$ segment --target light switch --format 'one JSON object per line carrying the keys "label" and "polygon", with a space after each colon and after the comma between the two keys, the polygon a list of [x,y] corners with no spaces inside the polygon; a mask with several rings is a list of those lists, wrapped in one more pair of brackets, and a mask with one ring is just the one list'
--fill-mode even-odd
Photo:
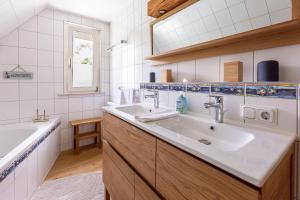
{"label": "light switch", "polygon": [[255,108],[247,107],[243,107],[243,118],[246,119],[255,119],[256,117],[256,110]]}

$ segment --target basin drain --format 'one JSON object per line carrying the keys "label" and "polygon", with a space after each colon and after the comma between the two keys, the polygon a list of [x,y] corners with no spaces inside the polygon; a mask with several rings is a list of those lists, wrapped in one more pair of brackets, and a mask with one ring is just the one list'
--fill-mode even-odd
{"label": "basin drain", "polygon": [[211,145],[211,142],[208,140],[204,139],[200,139],[197,141],[206,145]]}

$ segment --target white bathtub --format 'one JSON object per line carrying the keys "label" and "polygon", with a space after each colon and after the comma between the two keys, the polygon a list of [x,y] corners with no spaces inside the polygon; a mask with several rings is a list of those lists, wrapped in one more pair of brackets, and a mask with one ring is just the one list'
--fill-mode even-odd
{"label": "white bathtub", "polygon": [[60,119],[53,119],[48,122],[42,123],[24,123],[0,126],[0,200],[4,199],[7,200],[15,200],[20,199],[25,200],[29,199],[33,193],[43,181],[54,163],[60,151]]}
{"label": "white bathtub", "polygon": [[38,129],[37,127],[22,125],[11,125],[9,126],[5,126],[1,127],[0,125],[0,158],[2,158],[6,155],[11,151],[25,140],[30,137],[33,133],[37,131]]}

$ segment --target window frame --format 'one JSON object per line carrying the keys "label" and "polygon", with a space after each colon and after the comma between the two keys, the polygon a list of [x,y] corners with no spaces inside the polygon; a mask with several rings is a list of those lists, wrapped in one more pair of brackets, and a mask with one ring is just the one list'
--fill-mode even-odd
{"label": "window frame", "polygon": [[[99,93],[100,89],[100,30],[95,28],[77,24],[64,21],[64,94],[80,94]],[[91,34],[94,42],[93,47],[93,83],[92,87],[73,87],[73,35],[74,31],[80,32],[88,34]]]}

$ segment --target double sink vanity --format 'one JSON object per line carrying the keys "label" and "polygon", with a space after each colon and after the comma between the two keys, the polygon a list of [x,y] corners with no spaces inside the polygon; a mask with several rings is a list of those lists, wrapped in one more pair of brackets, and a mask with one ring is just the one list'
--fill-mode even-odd
{"label": "double sink vanity", "polygon": [[[155,105],[150,107],[144,104],[104,107],[103,138],[104,138],[103,177],[106,193],[106,199],[121,200],[155,200],[159,199],[176,200],[212,200],[216,199],[235,200],[264,200],[268,199],[281,200],[294,199],[294,170],[295,134],[269,129],[264,129],[241,123],[223,122],[222,98],[215,97],[215,103],[205,103],[205,108],[214,108],[216,112],[214,121],[207,116],[202,116],[194,114],[177,115],[170,118],[147,122],[141,122],[136,116],[148,116],[152,114],[173,112],[168,108],[158,108],[159,98],[158,92],[144,97],[155,99]],[[171,0],[148,0],[148,15],[155,18],[150,23],[151,56],[144,59],[151,60],[151,65],[156,66],[217,56],[228,55],[296,44],[300,44],[300,0],[284,1],[280,0],[268,1],[253,0],[245,1]]]}
{"label": "double sink vanity", "polygon": [[289,133],[246,127],[242,125],[226,123],[217,123],[207,117],[194,114],[180,115],[170,118],[145,123],[137,120],[135,116],[148,115],[152,113],[166,113],[173,110],[166,108],[156,108],[143,104],[115,106],[104,107],[103,137],[104,141],[103,170],[103,177],[106,193],[106,199],[121,200],[152,200],[160,199],[179,200],[226,199],[230,200],[249,199],[278,199],[287,200],[293,198],[294,146],[295,136]]}

